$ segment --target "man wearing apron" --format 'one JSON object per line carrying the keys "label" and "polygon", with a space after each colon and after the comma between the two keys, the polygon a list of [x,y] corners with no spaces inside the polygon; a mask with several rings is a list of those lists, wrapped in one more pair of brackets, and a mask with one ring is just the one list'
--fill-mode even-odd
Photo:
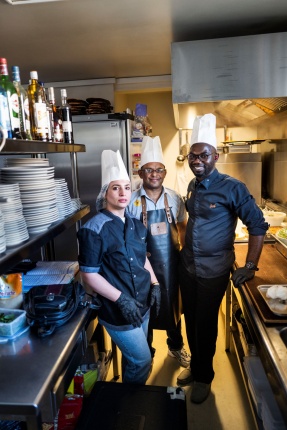
{"label": "man wearing apron", "polygon": [[148,230],[147,243],[148,256],[161,287],[161,308],[158,316],[151,312],[149,327],[148,340],[153,357],[155,350],[152,346],[153,329],[167,330],[168,353],[171,357],[176,358],[183,367],[188,367],[190,362],[190,355],[184,350],[181,329],[181,300],[179,291],[178,276],[179,251],[184,244],[186,222],[186,212],[183,200],[179,194],[172,190],[164,187],[163,183],[166,173],[160,140],[158,136],[154,138],[145,137],[143,141],[139,175],[143,182],[141,188],[133,192],[129,206],[130,213],[142,221]]}

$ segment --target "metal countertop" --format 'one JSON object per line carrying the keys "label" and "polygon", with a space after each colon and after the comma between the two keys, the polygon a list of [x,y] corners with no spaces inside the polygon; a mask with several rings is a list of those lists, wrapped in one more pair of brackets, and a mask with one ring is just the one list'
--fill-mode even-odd
{"label": "metal countertop", "polygon": [[[255,289],[258,285],[279,284],[286,283],[287,275],[287,261],[277,249],[275,244],[264,244],[260,260],[258,265],[259,269],[254,278],[241,288],[239,290],[242,299],[244,315],[265,370],[284,420],[287,425],[287,346],[282,339],[281,335],[287,326],[279,320],[270,324],[265,323],[257,310],[254,301],[254,297],[250,293],[251,288]],[[247,249],[246,244],[235,244],[236,262],[240,266],[244,266]]]}
{"label": "metal countertop", "polygon": [[[61,383],[65,374],[70,366],[72,372],[78,363],[73,363],[73,357],[78,356],[83,352],[84,329],[90,312],[88,308],[79,309],[69,322],[55,330],[53,334],[44,338],[37,337],[31,329],[14,341],[0,345],[0,364],[1,368],[0,379],[0,418],[11,420],[26,420],[29,428],[37,429],[41,419],[46,420],[56,415],[58,405],[65,393],[60,392],[64,389]],[[35,417],[38,423],[35,424]]]}

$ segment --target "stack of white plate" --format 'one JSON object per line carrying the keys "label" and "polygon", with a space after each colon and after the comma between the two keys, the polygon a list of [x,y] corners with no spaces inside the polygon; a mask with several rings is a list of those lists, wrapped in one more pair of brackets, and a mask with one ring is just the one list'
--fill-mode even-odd
{"label": "stack of white plate", "polygon": [[56,185],[57,201],[57,205],[59,213],[59,215],[61,219],[69,215],[77,210],[75,207],[70,195],[67,183],[65,179],[60,178],[56,178],[55,181]]}
{"label": "stack of white plate", "polygon": [[29,234],[27,229],[27,225],[23,213],[23,208],[22,203],[20,198],[19,183],[14,183],[16,184],[10,183],[12,184],[0,184],[0,194],[1,198],[0,203],[0,208],[3,218],[6,243],[7,247],[19,245],[25,241],[29,238]]}
{"label": "stack of white plate", "polygon": [[81,200],[78,198],[73,198],[72,201],[72,207],[74,211],[77,211],[81,209]]}
{"label": "stack of white plate", "polygon": [[0,254],[5,252],[6,250],[6,240],[4,224],[4,219],[1,210],[0,211]]}
{"label": "stack of white plate", "polygon": [[21,199],[23,206],[23,212],[27,225],[29,233],[39,233],[48,229],[52,223],[59,220],[59,215],[56,203],[56,196],[54,176],[54,167],[24,167],[6,167],[1,169],[1,174],[2,182],[7,183],[18,182],[20,189]]}
{"label": "stack of white plate", "polygon": [[5,161],[5,166],[10,167],[48,167],[49,165],[49,159],[47,158],[7,158]]}

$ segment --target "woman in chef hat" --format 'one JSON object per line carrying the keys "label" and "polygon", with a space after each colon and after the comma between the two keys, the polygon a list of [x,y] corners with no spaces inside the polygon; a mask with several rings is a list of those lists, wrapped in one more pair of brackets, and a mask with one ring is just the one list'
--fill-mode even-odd
{"label": "woman in chef hat", "polygon": [[122,352],[122,382],[144,384],[148,377],[151,364],[151,356],[147,341],[147,334],[150,310],[150,306],[154,305],[159,313],[160,301],[160,289],[154,272],[146,256],[146,241],[147,231],[141,222],[129,215],[126,209],[131,197],[131,187],[130,180],[119,151],[104,150],[102,154],[102,187],[97,200],[97,208],[99,213],[89,220],[78,232],[79,246],[79,263],[82,280],[84,285],[98,295],[102,304],[98,312],[99,321],[106,329],[112,339]]}

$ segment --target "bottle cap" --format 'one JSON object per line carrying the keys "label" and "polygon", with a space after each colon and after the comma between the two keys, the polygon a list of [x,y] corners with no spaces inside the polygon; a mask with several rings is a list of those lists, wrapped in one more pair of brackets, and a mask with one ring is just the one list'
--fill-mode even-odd
{"label": "bottle cap", "polygon": [[12,66],[12,77],[13,81],[20,81],[20,71],[18,66]]}
{"label": "bottle cap", "polygon": [[35,79],[38,80],[38,72],[36,71],[30,71],[30,75],[31,79]]}
{"label": "bottle cap", "polygon": [[67,93],[66,89],[61,89],[61,96],[66,97],[67,97]]}

